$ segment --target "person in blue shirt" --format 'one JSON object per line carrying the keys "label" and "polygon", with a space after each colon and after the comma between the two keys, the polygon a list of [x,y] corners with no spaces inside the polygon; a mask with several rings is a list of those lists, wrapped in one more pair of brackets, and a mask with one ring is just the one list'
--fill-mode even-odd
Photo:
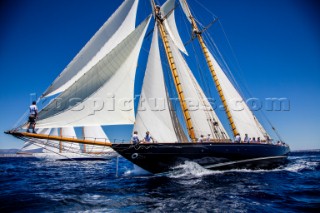
{"label": "person in blue shirt", "polygon": [[147,131],[145,137],[144,138],[144,142],[149,143],[154,142],[153,138],[151,137],[153,136],[151,136],[149,131]]}

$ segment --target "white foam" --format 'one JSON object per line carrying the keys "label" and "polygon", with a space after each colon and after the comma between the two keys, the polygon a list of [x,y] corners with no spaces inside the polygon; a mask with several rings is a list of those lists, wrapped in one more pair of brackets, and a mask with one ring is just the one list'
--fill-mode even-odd
{"label": "white foam", "polygon": [[174,167],[172,171],[168,173],[168,176],[171,178],[193,177],[201,177],[214,174],[223,173],[220,171],[215,171],[206,169],[198,164],[194,162],[187,161],[185,162],[175,167]]}
{"label": "white foam", "polygon": [[124,176],[135,176],[146,175],[150,175],[151,173],[134,164],[134,168],[131,170],[129,170],[125,171]]}

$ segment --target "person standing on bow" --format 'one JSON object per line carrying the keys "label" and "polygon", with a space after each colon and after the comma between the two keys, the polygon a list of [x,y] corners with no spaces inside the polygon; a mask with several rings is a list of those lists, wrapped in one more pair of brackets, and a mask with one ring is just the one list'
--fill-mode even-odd
{"label": "person standing on bow", "polygon": [[29,108],[29,121],[28,119],[29,125],[27,131],[27,132],[31,132],[28,130],[32,129],[32,133],[36,133],[35,129],[36,121],[38,113],[38,109],[36,105],[36,101],[33,101]]}

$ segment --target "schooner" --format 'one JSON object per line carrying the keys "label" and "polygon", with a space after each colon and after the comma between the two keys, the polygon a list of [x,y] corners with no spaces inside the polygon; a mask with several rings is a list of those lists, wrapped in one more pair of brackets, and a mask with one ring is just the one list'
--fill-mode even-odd
{"label": "schooner", "polygon": [[[152,14],[136,27],[135,23],[138,5],[138,0],[126,0],[120,6],[55,80],[43,94],[42,97],[57,96],[38,113],[37,128],[56,128],[101,126],[134,124],[133,130],[138,132],[139,138],[143,138],[145,132],[149,131],[154,139],[153,143],[143,143],[133,144],[129,141],[125,143],[112,143],[106,140],[99,140],[95,137],[86,137],[79,139],[72,137],[27,133],[17,128],[6,132],[14,136],[23,138],[75,143],[100,146],[108,146],[130,161],[148,171],[154,173],[165,172],[174,166],[187,160],[193,161],[209,169],[250,168],[272,168],[285,162],[290,151],[287,145],[278,145],[272,144],[270,136],[246,104],[243,98],[223,70],[221,65],[208,48],[203,36],[204,30],[198,26],[186,0],[167,0],[161,7],[151,0]],[[194,40],[198,40],[205,60],[224,108],[233,135],[230,137],[227,132],[189,66],[185,58],[188,53],[181,38],[176,23],[175,11],[179,4],[190,26],[190,31]],[[153,21],[153,32],[137,113],[124,106],[134,100],[134,86],[139,56],[148,27]],[[234,136],[243,139],[247,135],[260,141],[246,144],[243,140],[236,144],[233,140]],[[244,110],[233,110],[230,103],[234,100],[242,104]],[[165,78],[165,65],[169,67],[169,78]],[[174,88],[173,94],[168,90],[171,84]],[[174,105],[173,98],[177,99],[179,103]]]}

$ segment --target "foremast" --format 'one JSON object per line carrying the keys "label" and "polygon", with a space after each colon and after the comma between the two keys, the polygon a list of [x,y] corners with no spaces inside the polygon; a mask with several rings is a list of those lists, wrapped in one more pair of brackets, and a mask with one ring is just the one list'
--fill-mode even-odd
{"label": "foremast", "polygon": [[160,8],[155,4],[154,0],[152,0],[152,4],[155,16],[155,20],[157,24],[165,50],[170,69],[172,74],[175,86],[177,92],[184,118],[187,128],[190,139],[195,142],[196,141],[195,134],[191,118],[189,111],[182,88],[181,83],[178,72],[177,71],[175,62],[173,57],[168,38],[167,33],[163,24],[163,22],[162,18],[157,15],[160,13]]}
{"label": "foremast", "polygon": [[223,104],[228,120],[233,132],[233,134],[235,137],[238,133],[237,129],[235,125],[234,120],[232,116],[224,94],[222,89],[218,78],[212,62],[210,58],[208,49],[205,43],[200,30],[199,29],[195,20],[190,10],[186,0],[182,0],[189,16],[190,21],[193,29],[193,32],[197,38],[200,44],[202,51],[204,55],[211,74],[213,79],[220,98]]}

